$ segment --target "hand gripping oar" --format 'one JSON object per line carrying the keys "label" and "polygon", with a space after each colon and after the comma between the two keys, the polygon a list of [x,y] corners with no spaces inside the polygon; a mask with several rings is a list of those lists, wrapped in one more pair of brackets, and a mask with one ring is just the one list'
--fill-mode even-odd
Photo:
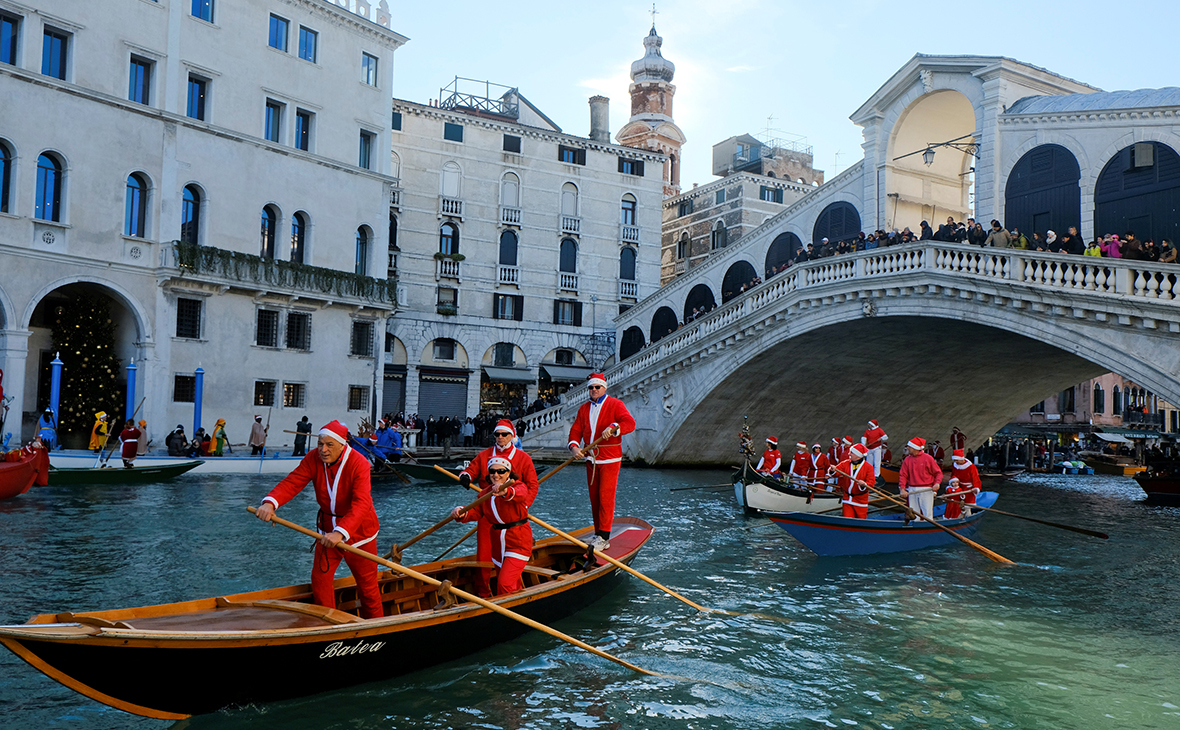
{"label": "hand gripping oar", "polygon": [[[1000,564],[1014,564],[1014,562],[975,542],[918,511],[913,512],[923,520],[937,527],[982,553],[990,559]],[[881,497],[909,511],[908,505],[896,499],[891,495],[866,484],[866,487]],[[835,473],[852,480],[857,481],[850,475],[837,469]]]}
{"label": "hand gripping oar", "polygon": [[[637,577],[647,583],[702,612],[719,613],[735,616],[758,616],[779,621],[787,622],[787,620],[778,617],[762,614],[744,614],[721,609],[715,609],[702,606],[646,576],[614,558],[604,553],[595,551],[594,555]],[[582,549],[589,549],[588,545],[575,537],[549,524],[530,514],[528,519],[535,524],[559,536]],[[456,480],[460,478],[448,470],[436,465],[435,468]],[[467,485],[472,489],[479,490],[473,485]]]}
{"label": "hand gripping oar", "polygon": [[[489,601],[452,586],[449,590],[452,594],[569,643],[611,661],[643,674],[664,678],[676,678],[671,676],[647,670],[605,652],[529,618]],[[337,549],[363,557],[416,580],[435,586],[442,586],[441,581],[401,565],[389,561],[341,541],[336,545]],[[271,521],[316,539],[321,537],[317,532],[273,515]],[[249,512],[256,513],[257,509],[252,506],[247,506]]]}
{"label": "hand gripping oar", "polygon": [[[404,549],[433,533],[454,520],[454,516],[448,515],[447,517],[421,533],[402,544],[393,544],[389,552],[380,557],[395,562],[400,562]],[[481,496],[470,504],[461,508],[460,512],[466,512],[488,500],[494,494],[491,491]]]}
{"label": "hand gripping oar", "polygon": [[[1045,525],[1075,532],[1103,539],[1109,539],[1109,535],[1106,533],[1040,519],[999,510],[994,508],[984,507],[978,505],[963,503],[964,507],[986,511],[1021,519]],[[940,496],[937,498],[943,501],[948,501],[948,497]]]}

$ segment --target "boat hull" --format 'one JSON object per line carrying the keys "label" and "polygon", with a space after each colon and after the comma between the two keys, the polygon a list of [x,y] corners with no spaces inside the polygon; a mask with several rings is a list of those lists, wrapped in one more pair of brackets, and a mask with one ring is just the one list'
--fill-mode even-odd
{"label": "boat hull", "polygon": [[[241,456],[233,455],[195,459],[201,463],[193,469],[197,474],[289,474],[301,461],[302,457],[293,457],[284,452],[282,454],[268,455],[264,458],[257,456]],[[53,451],[50,456],[50,463],[59,469],[70,468],[89,469],[95,467],[96,457],[93,452],[83,451]],[[176,457],[157,455],[139,456],[136,461],[137,467],[175,465],[195,461],[187,457]],[[110,460],[115,465],[120,464],[118,455],[113,455]]]}
{"label": "boat hull", "polygon": [[1096,473],[1119,476],[1134,476],[1146,471],[1147,467],[1141,465],[1131,464],[1113,463],[1095,460],[1087,460],[1087,464]]}
{"label": "boat hull", "polygon": [[840,496],[831,493],[813,494],[809,490],[796,488],[760,477],[752,470],[740,470],[735,474],[734,483],[735,497],[739,505],[745,509],[762,512],[789,512],[793,511],[813,513],[840,507]]}
{"label": "boat hull", "polygon": [[[179,719],[228,707],[298,698],[368,682],[384,680],[455,659],[521,635],[529,628],[475,604],[463,603],[438,611],[420,609],[379,619],[356,620],[336,625],[298,625],[304,618],[294,613],[289,628],[262,630],[194,630],[194,621],[228,620],[239,605],[274,594],[272,590],[223,598],[234,605],[212,609],[210,600],[84,615],[44,615],[20,626],[0,626],[0,642],[41,672],[88,697],[128,712],[163,719]],[[615,588],[623,574],[614,565],[602,562],[596,567],[563,580],[550,580],[498,601],[504,607],[546,624],[565,618]],[[617,518],[609,554],[628,564],[651,536],[652,526],[633,518]],[[577,550],[556,538],[536,543],[538,549]],[[468,561],[471,556],[417,567],[424,572]],[[336,580],[339,601],[342,589],[356,594],[352,578]],[[87,617],[106,615],[112,626],[86,625]],[[307,596],[309,585],[275,589]],[[400,586],[384,588],[387,603]],[[411,580],[383,573],[383,581]],[[175,615],[151,609],[180,609]],[[590,527],[574,534],[589,534]]]}
{"label": "boat hull", "polygon": [[1180,504],[1180,461],[1155,462],[1151,468],[1133,477],[1147,496],[1148,502],[1158,504],[1173,505]]}
{"label": "boat hull", "polygon": [[[770,519],[819,556],[847,556],[908,551],[938,546],[959,541],[953,536],[921,519],[907,525],[901,515],[883,515],[862,519],[800,513],[768,514]],[[977,510],[972,516],[955,520],[938,520],[938,522],[961,536],[969,538],[976,533],[985,512]],[[990,507],[998,496],[995,492],[984,491],[977,496],[978,506]],[[936,511],[936,515],[943,513],[941,505]]]}
{"label": "boat hull", "polygon": [[24,453],[19,461],[11,462],[0,461],[0,500],[7,500],[24,493],[35,484],[43,486],[47,483],[46,476],[49,470],[49,464],[46,451],[42,449],[37,449],[30,453]]}
{"label": "boat hull", "polygon": [[91,484],[118,485],[155,483],[168,480],[201,466],[203,461],[194,460],[175,464],[166,464],[138,465],[132,468],[112,467],[96,469],[92,468],[78,469],[67,468],[50,470],[49,475],[49,484],[53,486]]}

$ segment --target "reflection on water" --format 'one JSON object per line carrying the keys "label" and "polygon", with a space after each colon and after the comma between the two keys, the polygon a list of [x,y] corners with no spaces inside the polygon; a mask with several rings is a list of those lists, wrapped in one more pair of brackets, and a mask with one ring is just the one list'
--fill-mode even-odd
{"label": "reflection on water", "polygon": [[[1132,479],[1097,476],[1030,476],[1000,485],[1000,509],[1108,532],[1107,542],[999,515],[988,515],[976,540],[1020,564],[1003,568],[962,545],[888,556],[818,559],[766,519],[741,515],[729,490],[669,492],[670,487],[723,483],[726,472],[623,470],[619,511],[648,519],[658,531],[634,567],[706,606],[785,617],[791,622],[700,613],[634,579],[557,627],[650,670],[708,681],[685,682],[640,676],[537,633],[460,660],[394,680],[285,703],[227,711],[179,723],[188,728],[670,728],[830,727],[917,728],[1003,728],[1180,727],[1180,683],[1175,665],[1180,625],[1180,509],[1148,506]],[[0,558],[0,622],[21,623],[34,613],[160,603],[306,581],[311,562],[305,538],[260,524],[245,512],[275,481],[267,476],[187,477],[166,484],[134,487],[42,487],[0,506],[0,530],[8,539]],[[0,655],[0,727],[164,728],[172,723],[130,716],[94,703],[58,685],[6,652]],[[376,489],[383,550],[432,524],[467,497],[457,486],[389,486]],[[590,519],[581,474],[571,468],[545,483],[535,514],[564,529],[582,526]],[[412,548],[406,559],[429,560],[462,533],[449,527]],[[283,516],[310,526],[316,509],[308,493],[283,509]]]}

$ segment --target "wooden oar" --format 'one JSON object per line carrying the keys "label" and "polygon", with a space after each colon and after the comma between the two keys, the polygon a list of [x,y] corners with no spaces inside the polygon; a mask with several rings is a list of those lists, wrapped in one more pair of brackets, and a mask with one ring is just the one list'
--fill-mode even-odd
{"label": "wooden oar", "polygon": [[[393,544],[389,552],[380,557],[396,562],[400,562],[404,549],[435,532],[454,520],[454,516],[448,515],[446,518],[402,544]],[[481,496],[467,506],[461,508],[461,512],[466,512],[488,500],[494,494],[491,491]]]}
{"label": "wooden oar", "polygon": [[[914,511],[915,515],[944,531],[980,552],[995,562],[1003,564],[1014,564],[1014,562],[969,539],[931,518],[918,511]],[[866,485],[869,489],[881,497],[909,511],[908,505],[899,501],[892,496],[872,486]],[[835,469],[835,473],[850,479],[856,480],[853,476]]]}
{"label": "wooden oar", "polygon": [[697,486],[677,488],[671,488],[670,491],[673,492],[693,490],[729,488],[733,487],[733,483],[727,483],[723,484],[702,486]]}
{"label": "wooden oar", "polygon": [[[452,586],[449,592],[465,600],[469,601],[559,639],[642,674],[665,678],[672,678],[667,675],[647,670],[596,648],[534,620],[489,601]],[[442,586],[441,581],[401,565],[394,563],[341,541],[336,545],[337,549],[363,557],[416,580],[435,586]],[[271,521],[311,537],[318,540],[321,536],[314,531],[273,515]],[[252,513],[258,512],[254,506],[247,506],[248,511]]]}
{"label": "wooden oar", "polygon": [[[1109,534],[1101,532],[1026,516],[977,505],[964,503],[963,506],[1004,515],[1066,530],[1072,531],[1102,539],[1109,539]],[[947,497],[940,496],[936,498],[947,502]]]}
{"label": "wooden oar", "polygon": [[472,536],[478,529],[478,524],[471,528],[468,532],[445,551],[435,558],[432,562],[436,562],[443,559],[446,555],[456,548]]}
{"label": "wooden oar", "polygon": [[[721,609],[713,609],[702,606],[646,576],[614,558],[604,553],[595,551],[593,555],[599,557],[685,603],[702,612],[720,613],[734,616],[755,615],[779,621],[787,622],[787,620],[778,617],[762,614],[744,614]],[[582,549],[588,549],[588,545],[570,534],[566,533],[530,514],[528,519],[532,522],[559,536]],[[435,468],[457,480],[460,478],[447,470],[435,465]],[[472,489],[479,490],[473,485],[467,485]]]}

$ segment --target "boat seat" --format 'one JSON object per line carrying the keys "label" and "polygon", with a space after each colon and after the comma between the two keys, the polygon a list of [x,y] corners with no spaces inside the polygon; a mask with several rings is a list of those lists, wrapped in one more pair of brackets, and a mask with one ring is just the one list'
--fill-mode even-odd
{"label": "boat seat", "polygon": [[85,616],[67,612],[59,614],[57,618],[59,622],[66,623],[79,623],[84,625],[102,628],[109,628],[130,629],[132,626],[122,621],[112,621],[98,617],[90,616]]}
{"label": "boat seat", "polygon": [[217,608],[259,608],[283,611],[316,617],[333,624],[342,624],[360,622],[364,620],[354,615],[332,608],[311,604],[275,599],[269,599],[238,602],[229,600],[223,597],[217,597],[216,602]]}
{"label": "boat seat", "polygon": [[560,571],[555,570],[532,565],[526,565],[524,568],[524,572],[536,574],[551,577],[562,575]]}

